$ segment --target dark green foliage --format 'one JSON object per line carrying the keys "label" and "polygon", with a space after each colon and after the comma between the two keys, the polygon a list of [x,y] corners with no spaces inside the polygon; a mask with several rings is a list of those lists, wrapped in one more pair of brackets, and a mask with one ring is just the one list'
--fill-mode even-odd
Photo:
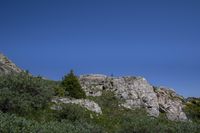
{"label": "dark green foliage", "polygon": [[163,133],[198,133],[200,128],[200,127],[197,123],[183,122],[176,122],[170,121],[166,119],[161,116],[158,118],[152,118],[146,115],[145,114],[145,113],[139,110],[136,110],[131,113],[132,112],[128,112],[123,116],[121,118],[122,122],[121,123],[121,128],[116,132],[122,133],[126,132],[127,133],[158,133],[156,132]]}
{"label": "dark green foliage", "polygon": [[0,76],[0,110],[4,112],[11,112],[16,113],[21,115],[25,115],[35,110],[38,110],[46,107],[52,96],[53,92],[52,90],[46,83],[43,79],[37,77],[33,77],[26,73],[19,73],[21,74],[17,74]]}
{"label": "dark green foliage", "polygon": [[72,104],[68,104],[64,105],[64,104],[60,107],[62,107],[62,110],[58,111],[57,110],[57,114],[56,117],[58,121],[63,122],[61,121],[66,121],[66,120],[71,123],[78,124],[76,123],[81,123],[84,128],[85,123],[86,125],[85,129],[86,128],[88,127],[86,126],[90,126],[88,128],[90,127],[90,132],[88,133],[92,132],[90,133],[102,133],[106,131],[99,125],[92,120],[91,116],[96,116],[96,114],[95,113],[88,110],[78,105]]}
{"label": "dark green foliage", "polygon": [[94,124],[90,123],[89,123],[86,121],[82,122],[78,121],[72,122],[68,120],[56,121],[42,122],[38,122],[34,120],[28,120],[24,118],[20,117],[15,116],[17,115],[12,115],[0,112],[0,132],[3,133],[103,133],[102,129],[98,126]]}
{"label": "dark green foliage", "polygon": [[55,96],[57,96],[62,97],[66,95],[65,93],[66,93],[63,87],[59,86],[55,86],[54,88]]}
{"label": "dark green foliage", "polygon": [[71,70],[69,74],[65,76],[64,77],[61,83],[61,85],[64,89],[67,93],[68,91],[68,96],[70,96],[78,99],[80,98],[84,98],[86,97],[85,93],[82,89],[78,79],[75,75],[73,71]]}
{"label": "dark green foliage", "polygon": [[81,121],[84,120],[90,120],[90,114],[94,114],[93,113],[84,108],[81,107],[77,105],[71,104],[65,104],[67,105],[62,105],[62,111],[61,109],[58,113],[58,116],[57,116],[59,120],[65,119],[69,120],[73,122],[81,120]]}

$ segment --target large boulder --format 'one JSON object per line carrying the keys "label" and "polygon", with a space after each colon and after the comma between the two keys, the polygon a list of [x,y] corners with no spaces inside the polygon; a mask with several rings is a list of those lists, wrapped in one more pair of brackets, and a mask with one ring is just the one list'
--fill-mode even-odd
{"label": "large boulder", "polygon": [[117,97],[122,99],[125,100],[125,103],[121,105],[127,108],[133,109],[138,108],[142,108],[140,107],[146,108],[146,109],[150,116],[153,116],[158,117],[159,115],[159,107],[156,95],[154,92],[153,88],[144,78],[140,77],[123,77],[119,78],[113,78],[113,89]]}

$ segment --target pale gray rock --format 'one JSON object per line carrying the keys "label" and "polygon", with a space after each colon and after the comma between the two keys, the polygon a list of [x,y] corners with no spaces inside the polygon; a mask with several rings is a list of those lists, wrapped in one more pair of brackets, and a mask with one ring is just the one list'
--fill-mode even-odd
{"label": "pale gray rock", "polygon": [[185,114],[182,109],[183,108],[182,97],[176,94],[174,90],[168,89],[156,89],[148,83],[146,79],[141,77],[130,77],[132,76],[124,77],[109,77],[105,75],[96,74],[93,74],[89,75],[83,75],[79,78],[81,85],[87,96],[101,96],[103,90],[113,92],[118,99],[122,99],[122,101],[124,101],[120,106],[130,109],[141,108],[145,108],[150,116],[158,117],[160,113],[161,112],[166,113],[166,115],[169,120],[178,121],[186,121],[187,119],[186,115]]}
{"label": "pale gray rock", "polygon": [[176,121],[186,121],[188,120],[186,115],[183,111],[183,102],[182,104],[183,97],[180,96],[176,94],[174,90],[167,88],[163,87],[159,87],[157,88],[156,88],[155,92],[157,93],[158,101],[160,109],[162,112],[166,113],[166,115],[169,120]]}
{"label": "pale gray rock", "polygon": [[51,108],[51,109],[56,110],[61,110],[61,107],[59,105],[60,103],[67,104],[75,104],[80,105],[80,106],[85,108],[89,110],[98,114],[102,114],[102,112],[101,108],[98,104],[93,101],[86,99],[81,99],[65,98],[56,98],[52,99],[52,102],[56,104],[57,105],[53,105]]}
{"label": "pale gray rock", "polygon": [[159,113],[159,106],[157,100],[156,94],[155,94],[152,86],[148,84],[148,83],[144,78],[138,77],[108,77],[104,75],[99,75],[96,74],[92,75],[88,75],[80,76],[80,82],[84,91],[85,91],[87,96],[99,96],[101,95],[103,90],[108,90],[114,92],[114,93],[116,97],[125,101],[121,106],[131,109],[140,108],[146,108],[146,109],[150,116],[153,116],[158,117]]}
{"label": "pale gray rock", "polygon": [[0,54],[0,74],[4,74],[15,73],[19,73],[23,71],[13,63],[12,62],[11,60],[10,60],[5,56],[1,53]]}
{"label": "pale gray rock", "polygon": [[155,94],[152,86],[148,84],[148,83],[144,78],[138,77],[123,77],[119,78],[113,78],[113,89],[116,96],[121,99],[125,100],[125,103],[121,105],[127,108],[133,109],[138,108],[146,108],[146,109],[150,116],[158,117],[159,115],[159,106],[157,100],[156,94]]}
{"label": "pale gray rock", "polygon": [[87,96],[101,96],[102,94],[102,90],[104,89],[103,87],[105,83],[107,76],[98,74],[95,74],[91,75],[84,75],[80,76],[80,82],[82,86],[82,88],[85,92]]}

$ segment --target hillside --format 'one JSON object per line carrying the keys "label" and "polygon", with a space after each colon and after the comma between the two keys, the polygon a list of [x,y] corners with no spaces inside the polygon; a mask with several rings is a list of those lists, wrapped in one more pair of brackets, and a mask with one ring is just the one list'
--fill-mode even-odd
{"label": "hillside", "polygon": [[82,75],[78,78],[72,71],[67,75],[65,75],[62,81],[56,81],[46,80],[39,76],[38,77],[34,77],[19,68],[6,57],[2,54],[0,54],[0,124],[0,132],[6,133],[13,132],[54,133],[129,133],[156,133],[154,132],[166,133],[170,132],[175,133],[198,133],[200,129],[200,121],[199,98],[190,98],[186,99],[178,94],[172,89],[164,87],[158,87],[152,86],[144,77],[133,77],[129,76],[125,77],[114,77],[98,74]]}

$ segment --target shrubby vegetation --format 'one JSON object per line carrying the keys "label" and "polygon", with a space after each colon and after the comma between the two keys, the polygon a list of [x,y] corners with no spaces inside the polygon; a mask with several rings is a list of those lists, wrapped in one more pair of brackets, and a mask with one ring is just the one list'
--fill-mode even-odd
{"label": "shrubby vegetation", "polygon": [[51,84],[47,81],[44,81],[42,78],[38,77],[33,77],[31,76],[27,73],[19,73],[21,74],[16,74],[0,76],[0,110],[3,112],[7,112],[14,113],[22,115],[26,115],[36,110],[39,110],[44,108],[49,105],[48,104],[53,94],[53,90],[50,87]]}
{"label": "shrubby vegetation", "polygon": [[153,118],[148,116],[146,112],[143,108],[132,110],[126,109],[118,106],[122,101],[119,100],[115,98],[114,94],[112,92],[104,91],[102,96],[94,98],[95,97],[88,97],[91,99],[97,102],[103,109],[103,115],[99,116],[100,117],[95,117],[94,121],[106,129],[107,132],[112,133],[158,133],[156,132],[163,133],[198,133],[200,129],[200,125],[196,123],[186,122],[173,122],[168,120],[162,115],[158,118]]}
{"label": "shrubby vegetation", "polygon": [[185,111],[187,115],[191,120],[199,123],[200,125],[200,98],[188,98],[186,103],[185,110]]}
{"label": "shrubby vegetation", "polygon": [[1,113],[0,111],[0,132],[3,133],[91,133],[89,132],[96,133],[101,133],[104,131],[100,130],[102,129],[96,125],[89,123],[86,121],[75,121],[73,122],[66,119],[64,119],[60,121],[56,121],[40,122],[33,120],[28,120],[24,118],[20,117],[17,116],[12,114],[12,115],[5,113]]}
{"label": "shrubby vegetation", "polygon": [[54,87],[54,90],[55,96],[62,97],[66,96],[67,94],[65,93],[67,93],[64,89],[64,88],[59,85],[58,85]]}
{"label": "shrubby vegetation", "polygon": [[69,74],[65,75],[61,83],[61,87],[65,89],[64,90],[67,92],[65,93],[68,97],[69,96],[79,99],[82,98],[86,98],[86,96],[85,92],[81,89],[81,86],[77,77],[74,73],[72,69]]}
{"label": "shrubby vegetation", "polygon": [[5,133],[25,133],[29,132],[36,133],[153,133],[157,132],[162,133],[198,133],[200,129],[199,120],[199,103],[196,98],[195,101],[190,100],[187,104],[186,109],[188,115],[194,122],[174,122],[166,120],[162,115],[158,118],[149,117],[143,109],[130,110],[119,107],[121,101],[115,97],[113,93],[108,91],[103,90],[103,95],[99,97],[86,97],[89,99],[93,100],[99,104],[102,109],[103,113],[102,115],[97,115],[77,105],[67,104],[69,105],[61,105],[62,110],[54,111],[50,109],[51,104],[51,98],[55,96],[69,96],[77,98],[86,98],[85,93],[81,89],[77,78],[72,71],[64,77],[62,82],[58,82],[46,80],[40,77],[31,77],[28,73],[24,73],[13,75],[8,75],[0,76],[0,132]]}

